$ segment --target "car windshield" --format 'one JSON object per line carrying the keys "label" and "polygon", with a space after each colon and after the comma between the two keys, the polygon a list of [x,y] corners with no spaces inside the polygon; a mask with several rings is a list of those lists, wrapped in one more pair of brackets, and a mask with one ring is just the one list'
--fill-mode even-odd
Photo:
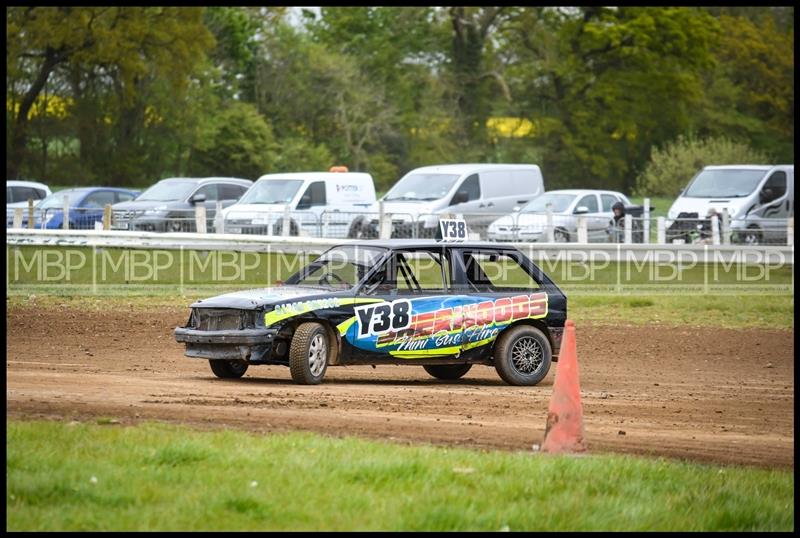
{"label": "car windshield", "polygon": [[389,192],[384,199],[386,201],[428,201],[437,200],[443,197],[449,192],[459,176],[454,174],[418,173],[404,176]]}
{"label": "car windshield", "polygon": [[83,192],[79,190],[71,189],[57,192],[50,195],[37,204],[36,209],[44,209],[63,208],[64,204],[64,198],[69,197],[69,204],[72,206],[76,205],[78,199],[83,198]]}
{"label": "car windshield", "polygon": [[342,289],[351,289],[363,279],[367,273],[381,258],[387,249],[354,245],[344,245],[335,247],[327,251],[303,269],[286,280],[286,284],[302,286]]}
{"label": "car windshield", "polygon": [[753,192],[765,174],[765,170],[727,169],[719,170],[703,170],[696,176],[683,195],[684,197],[711,198],[744,197]]}
{"label": "car windshield", "polygon": [[565,212],[578,195],[571,194],[565,194],[545,193],[534,199],[521,209],[521,212],[546,212],[548,208],[548,204],[550,204],[549,208],[552,212],[557,213]]}
{"label": "car windshield", "polygon": [[257,181],[245,194],[239,201],[240,204],[285,204],[290,203],[303,183],[303,180],[274,179]]}
{"label": "car windshield", "polygon": [[135,201],[180,201],[185,199],[194,189],[198,184],[194,182],[182,181],[161,181],[152,186],[139,196]]}

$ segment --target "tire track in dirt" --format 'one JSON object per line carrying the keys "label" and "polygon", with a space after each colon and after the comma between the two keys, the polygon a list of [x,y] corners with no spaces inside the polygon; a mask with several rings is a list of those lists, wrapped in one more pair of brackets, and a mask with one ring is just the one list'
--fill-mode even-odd
{"label": "tire track in dirt", "polygon": [[[528,451],[542,440],[556,366],[537,387],[512,387],[504,384],[492,368],[477,365],[459,382],[435,381],[420,366],[330,367],[321,386],[293,385],[287,367],[254,365],[240,381],[215,379],[205,361],[186,358],[171,334],[174,327],[186,321],[187,308],[84,311],[65,305],[46,308],[16,307],[7,310],[7,417],[70,419],[113,417],[125,424],[145,420],[162,420],[209,428],[232,427],[261,432],[307,430],[338,436],[355,435],[387,440]],[[577,327],[578,353],[587,440],[591,452],[614,452],[682,458],[696,461],[778,467],[794,466],[794,380],[793,331],[781,330],[584,324]]]}

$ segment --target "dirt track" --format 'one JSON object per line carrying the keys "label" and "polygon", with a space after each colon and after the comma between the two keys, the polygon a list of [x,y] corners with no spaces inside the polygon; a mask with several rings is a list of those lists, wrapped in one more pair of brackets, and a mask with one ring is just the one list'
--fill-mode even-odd
{"label": "dirt track", "polygon": [[[287,367],[252,366],[243,379],[234,381],[215,379],[205,361],[183,357],[183,348],[172,338],[172,329],[186,320],[188,309],[123,312],[86,312],[63,306],[40,312],[30,307],[15,307],[7,311],[7,416],[73,419],[110,416],[124,423],[155,419],[213,427],[228,426],[257,431],[311,430],[336,435],[355,435],[385,439],[525,451],[542,440],[555,369],[536,387],[512,387],[502,383],[494,369],[477,365],[460,382],[442,382],[429,377],[420,366],[330,367],[321,386],[292,385]],[[591,452],[621,452],[770,467],[794,467],[794,383],[793,330],[732,330],[689,327],[577,326],[578,353],[587,443]]]}

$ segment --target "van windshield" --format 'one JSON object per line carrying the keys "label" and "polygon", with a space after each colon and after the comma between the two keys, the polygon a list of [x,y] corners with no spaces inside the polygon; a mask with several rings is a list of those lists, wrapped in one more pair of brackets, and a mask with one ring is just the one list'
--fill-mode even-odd
{"label": "van windshield", "polygon": [[261,180],[255,183],[242,197],[239,202],[241,204],[286,204],[292,201],[304,180],[291,180],[271,179],[269,180]]}
{"label": "van windshield", "polygon": [[743,197],[752,193],[765,174],[765,170],[725,169],[720,170],[703,170],[696,176],[683,195],[684,197],[711,198]]}
{"label": "van windshield", "polygon": [[459,176],[451,174],[421,173],[413,173],[405,176],[389,191],[384,199],[386,201],[428,201],[437,200],[445,196],[451,189]]}

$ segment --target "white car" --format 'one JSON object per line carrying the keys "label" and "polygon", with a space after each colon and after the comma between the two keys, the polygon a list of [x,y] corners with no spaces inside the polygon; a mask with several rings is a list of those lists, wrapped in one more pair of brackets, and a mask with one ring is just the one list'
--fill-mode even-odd
{"label": "white car", "polygon": [[496,241],[547,241],[547,214],[548,208],[553,214],[554,240],[558,242],[577,242],[577,217],[583,215],[587,219],[588,241],[593,242],[605,242],[608,238],[607,232],[610,220],[613,216],[612,206],[619,201],[628,207],[631,203],[624,194],[615,191],[583,189],[567,189],[549,191],[537,197],[516,212],[497,219],[489,225],[487,232],[488,239]]}
{"label": "white car", "polygon": [[33,200],[35,205],[41,200],[52,194],[50,188],[46,185],[39,182],[20,180],[7,180],[6,194],[7,206],[7,225],[12,225],[13,219],[14,209],[20,207],[27,210],[29,198]]}

